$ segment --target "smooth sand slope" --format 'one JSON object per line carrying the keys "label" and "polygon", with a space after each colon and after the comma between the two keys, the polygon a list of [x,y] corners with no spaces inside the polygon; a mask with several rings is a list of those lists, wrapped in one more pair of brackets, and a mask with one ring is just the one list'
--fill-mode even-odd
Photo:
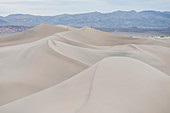
{"label": "smooth sand slope", "polygon": [[161,72],[146,64],[134,59],[119,57],[110,57],[112,58],[107,58],[101,61],[95,65],[75,76],[58,85],[56,85],[50,88],[30,96],[8,104],[1,107],[0,112],[5,113],[46,113],[48,112],[53,113],[57,112],[64,113],[103,113],[107,112],[112,113],[129,113],[134,112],[157,113],[170,113],[170,100],[169,102],[170,94],[170,81],[170,77]]}
{"label": "smooth sand slope", "polygon": [[3,38],[0,42],[0,113],[71,113],[170,113],[170,46],[169,42],[158,40],[134,38],[120,36],[100,31],[86,27],[78,29],[62,25],[55,26],[47,25],[40,25],[25,32],[24,32],[8,37]]}

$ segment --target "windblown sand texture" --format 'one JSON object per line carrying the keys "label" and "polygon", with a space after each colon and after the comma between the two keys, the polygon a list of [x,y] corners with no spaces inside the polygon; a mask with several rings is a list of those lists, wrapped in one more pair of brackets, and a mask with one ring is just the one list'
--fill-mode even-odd
{"label": "windblown sand texture", "polygon": [[170,113],[170,43],[167,41],[152,39],[133,38],[115,35],[97,30],[88,27],[84,27],[79,29],[61,25],[56,26],[48,25],[40,25],[27,31],[3,38],[0,38],[0,113]]}

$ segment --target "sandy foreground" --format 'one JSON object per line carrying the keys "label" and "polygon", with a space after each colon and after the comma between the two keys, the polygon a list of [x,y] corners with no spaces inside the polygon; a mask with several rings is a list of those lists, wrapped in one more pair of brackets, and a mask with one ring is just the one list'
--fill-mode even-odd
{"label": "sandy foreground", "polygon": [[4,38],[0,38],[0,113],[170,113],[170,45],[169,41],[153,39],[132,38],[104,32],[87,27],[85,27],[78,29],[67,26],[60,25],[56,26],[48,25],[40,25],[36,27],[24,32],[9,36]]}

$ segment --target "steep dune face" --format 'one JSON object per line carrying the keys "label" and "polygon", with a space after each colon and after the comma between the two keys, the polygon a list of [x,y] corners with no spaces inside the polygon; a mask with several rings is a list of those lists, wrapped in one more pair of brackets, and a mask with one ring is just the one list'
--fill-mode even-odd
{"label": "steep dune face", "polygon": [[48,25],[40,25],[28,31],[11,36],[0,40],[0,113],[54,113],[58,112],[63,113],[104,113],[109,112],[130,113],[134,112],[157,113],[170,113],[170,108],[170,63],[169,59],[170,55],[170,45],[168,42],[159,40],[134,38],[119,36],[113,34],[107,33],[86,27],[79,29],[61,25],[54,26]]}

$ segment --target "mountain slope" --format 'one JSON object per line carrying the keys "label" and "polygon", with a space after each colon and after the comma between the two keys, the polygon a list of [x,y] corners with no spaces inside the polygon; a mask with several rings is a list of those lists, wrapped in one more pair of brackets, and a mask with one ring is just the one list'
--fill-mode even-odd
{"label": "mountain slope", "polygon": [[80,14],[75,14],[73,15],[67,14],[52,16],[38,16],[23,14],[15,14],[4,17],[4,21],[6,21],[10,24],[19,25],[28,25],[33,26],[41,24],[49,24],[53,25],[62,24],[72,26],[89,26],[105,28],[111,28],[130,27],[170,27],[170,14],[169,12],[149,11],[143,11],[139,12],[133,11],[114,11],[116,12],[108,13],[104,13],[96,12]]}

